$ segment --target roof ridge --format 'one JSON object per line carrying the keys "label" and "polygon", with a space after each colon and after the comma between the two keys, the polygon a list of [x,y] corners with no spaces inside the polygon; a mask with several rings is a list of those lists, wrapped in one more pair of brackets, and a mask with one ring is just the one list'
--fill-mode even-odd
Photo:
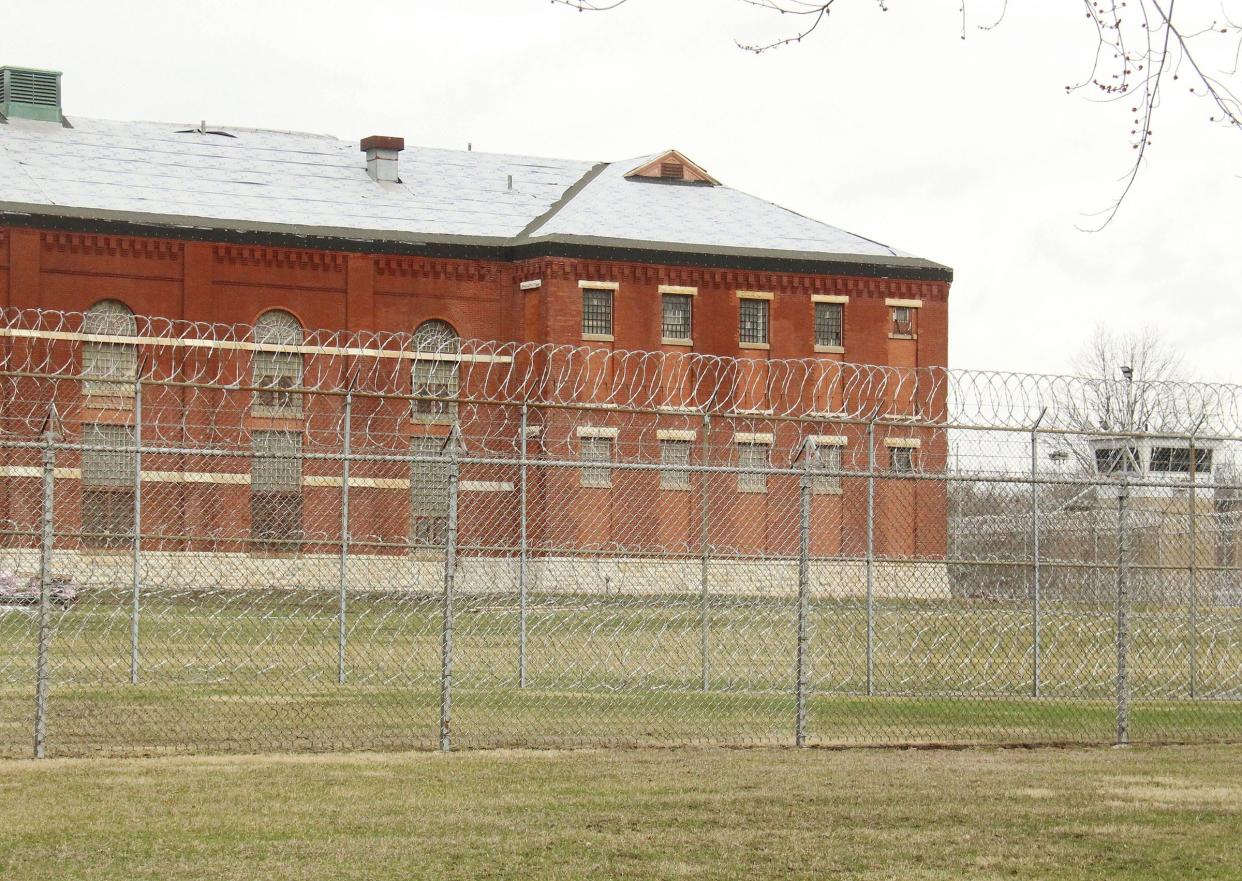
{"label": "roof ridge", "polygon": [[589,169],[563,192],[560,197],[551,204],[548,209],[530,221],[514,238],[515,242],[527,239],[544,224],[550,220],[582,191],[587,185],[612,164],[608,162],[600,162]]}

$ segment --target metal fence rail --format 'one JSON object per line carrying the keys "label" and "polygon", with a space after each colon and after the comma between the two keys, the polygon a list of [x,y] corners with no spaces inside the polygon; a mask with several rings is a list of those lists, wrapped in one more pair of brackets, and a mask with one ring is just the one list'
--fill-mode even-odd
{"label": "metal fence rail", "polygon": [[190,325],[136,318],[110,326],[89,315],[0,311],[0,755],[51,755],[263,750],[699,742],[821,744],[1142,742],[1242,740],[1242,490],[1234,465],[1242,431],[1238,387],[869,367],[823,361],[766,361],[418,338]]}

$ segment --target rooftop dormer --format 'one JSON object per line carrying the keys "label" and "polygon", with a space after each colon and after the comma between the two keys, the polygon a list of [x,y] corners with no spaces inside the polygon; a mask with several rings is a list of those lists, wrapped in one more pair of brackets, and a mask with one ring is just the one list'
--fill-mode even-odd
{"label": "rooftop dormer", "polygon": [[626,173],[625,177],[630,180],[647,179],[669,182],[694,183],[717,186],[721,183],[703,169],[676,150],[670,150],[656,158]]}

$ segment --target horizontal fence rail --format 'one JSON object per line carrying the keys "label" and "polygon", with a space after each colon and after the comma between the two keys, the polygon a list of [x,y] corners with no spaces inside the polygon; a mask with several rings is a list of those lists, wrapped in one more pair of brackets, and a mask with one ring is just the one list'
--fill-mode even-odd
{"label": "horizontal fence rail", "polygon": [[0,755],[42,755],[687,743],[885,744],[1242,741],[1242,488],[1236,461],[1242,434],[1242,390],[1235,386],[860,366],[827,359],[766,360],[462,340],[447,334],[341,334],[299,329],[291,317],[250,327],[182,323],[133,316],[115,305],[85,315],[0,309]]}

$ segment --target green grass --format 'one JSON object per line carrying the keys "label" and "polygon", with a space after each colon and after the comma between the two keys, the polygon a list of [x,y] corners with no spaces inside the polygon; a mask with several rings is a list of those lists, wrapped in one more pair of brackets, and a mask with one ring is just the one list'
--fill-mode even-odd
{"label": "green grass", "polygon": [[[97,591],[53,621],[47,748],[52,755],[432,748],[438,743],[441,615],[436,597],[351,597],[346,685],[336,684],[337,630],[333,595],[271,591],[193,596],[150,593],[141,620],[141,682],[130,685],[127,596]],[[794,736],[795,609],[790,599],[714,602],[708,628],[709,691],[702,692],[701,619],[697,598],[540,597],[530,612],[527,689],[517,689],[517,619],[510,595],[461,598],[456,617],[452,735],[457,747],[582,746],[601,744],[789,744]],[[871,697],[866,694],[866,612],[858,601],[826,600],[814,603],[809,623],[808,739],[820,744],[995,743],[1109,743],[1115,735],[1115,616],[1106,608],[1051,606],[1043,618],[1042,697],[1032,700],[1029,609],[968,601],[877,603]],[[1132,740],[1150,742],[1242,740],[1242,610],[1204,610],[1199,619],[1197,700],[1189,700],[1189,643],[1185,617],[1176,610],[1135,608],[1131,654]],[[27,612],[0,612],[0,755],[29,755],[33,734],[35,621]]]}
{"label": "green grass", "polygon": [[1242,879],[1242,748],[1199,747],[930,751],[695,748],[566,752],[487,751],[448,755],[417,753],[0,762],[0,876],[7,881],[92,881],[302,879],[648,879],[999,879]]}

